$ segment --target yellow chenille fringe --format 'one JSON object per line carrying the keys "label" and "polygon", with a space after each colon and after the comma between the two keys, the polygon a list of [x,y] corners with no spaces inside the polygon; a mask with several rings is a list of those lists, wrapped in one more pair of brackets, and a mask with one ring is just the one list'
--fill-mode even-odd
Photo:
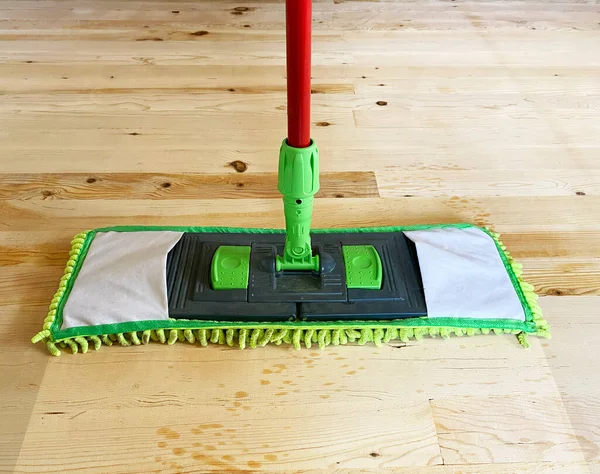
{"label": "yellow chenille fringe", "polygon": [[[327,328],[279,328],[257,327],[194,329],[161,329],[93,336],[81,336],[64,339],[57,342],[52,339],[51,327],[57,314],[57,309],[84,243],[87,233],[81,233],[74,237],[71,250],[64,274],[60,281],[59,287],[51,302],[42,330],[32,338],[32,343],[43,341],[52,355],[59,356],[62,349],[69,348],[72,353],[86,353],[92,346],[96,351],[103,345],[111,346],[116,343],[125,346],[147,344],[151,341],[171,345],[177,342],[186,342],[206,346],[210,343],[231,346],[237,346],[242,349],[262,347],[268,344],[291,344],[295,349],[308,348],[316,345],[322,349],[330,345],[338,346],[353,343],[361,345],[372,343],[379,347],[394,340],[407,342],[411,339],[420,340],[425,336],[447,338],[451,336],[472,336],[480,334],[515,334],[521,345],[528,348],[527,334],[521,330],[439,327],[351,327]],[[537,330],[534,335],[550,338],[550,326],[543,317],[533,286],[522,280],[522,265],[515,262],[495,232],[490,234],[502,249],[518,280],[531,311]]]}
{"label": "yellow chenille fringe", "polygon": [[[51,333],[50,329],[54,322],[57,312],[58,305],[63,296],[67,286],[67,282],[71,277],[78,257],[84,244],[88,232],[84,232],[75,236],[71,242],[71,249],[64,273],[60,280],[58,289],[50,303],[49,310],[43,324],[42,330],[32,338],[32,342],[36,343],[43,340],[47,346],[49,351],[54,355],[59,355],[60,352],[51,340]],[[85,350],[83,352],[87,351],[87,345]]]}
{"label": "yellow chenille fringe", "polygon": [[379,347],[394,340],[407,342],[411,339],[420,340],[427,336],[434,338],[439,336],[445,339],[451,336],[472,336],[480,334],[516,334],[523,345],[522,333],[520,330],[494,329],[431,327],[398,328],[394,327],[375,328],[351,328],[319,329],[315,328],[295,329],[250,328],[230,328],[198,329],[162,329],[105,335],[68,338],[55,343],[47,339],[46,344],[51,354],[58,356],[62,349],[69,348],[72,353],[86,353],[92,346],[96,351],[104,344],[109,346],[117,343],[123,346],[146,344],[152,341],[170,345],[179,342],[198,343],[204,347],[210,343],[238,347],[242,349],[249,347],[253,349],[271,344],[279,345],[283,343],[290,344],[296,349],[309,348],[316,344],[321,350],[331,345],[336,346],[351,343],[362,345],[372,343]]}
{"label": "yellow chenille fringe", "polygon": [[[510,264],[515,275],[518,279],[520,285],[526,300],[531,310],[533,317],[533,321],[536,325],[537,330],[534,334],[539,337],[550,339],[550,325],[543,317],[542,310],[538,303],[539,296],[535,293],[533,285],[522,280],[523,268],[522,264],[515,262],[513,258],[505,246],[500,239],[500,235],[494,232],[490,232],[491,235],[503,251],[507,259]],[[526,333],[520,333],[518,337],[520,343],[525,347],[529,347]]]}

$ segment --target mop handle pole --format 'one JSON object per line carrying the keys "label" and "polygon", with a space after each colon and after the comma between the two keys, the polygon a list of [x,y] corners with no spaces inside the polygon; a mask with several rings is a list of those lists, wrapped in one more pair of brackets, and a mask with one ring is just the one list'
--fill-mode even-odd
{"label": "mop handle pole", "polygon": [[312,13],[312,0],[286,0],[286,46],[287,92],[288,143],[291,147],[300,148],[307,148],[310,144],[310,110],[311,88],[311,35]]}

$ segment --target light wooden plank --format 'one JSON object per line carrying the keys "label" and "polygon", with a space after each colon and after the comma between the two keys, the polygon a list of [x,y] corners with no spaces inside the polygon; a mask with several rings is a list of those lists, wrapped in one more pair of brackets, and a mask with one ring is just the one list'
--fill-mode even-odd
{"label": "light wooden plank", "polygon": [[[148,371],[140,371],[138,364],[130,365],[120,376],[132,398],[121,402],[120,406],[126,408],[120,417],[106,417],[106,409],[98,408],[96,396],[81,403],[69,401],[67,392],[60,396],[52,390],[40,396],[52,398],[48,410],[35,412],[30,423],[32,436],[25,439],[20,458],[38,468],[51,470],[64,466],[71,470],[85,468],[98,469],[106,462],[100,453],[109,446],[113,446],[111,458],[114,468],[147,471],[167,460],[166,468],[174,454],[184,470],[200,465],[209,470],[229,470],[265,467],[278,470],[309,468],[316,464],[337,467],[367,467],[441,464],[433,422],[427,400],[412,404],[395,400],[356,400],[341,407],[333,406],[318,395],[298,397],[294,387],[275,396],[271,388],[259,383],[259,378],[282,379],[276,384],[280,386],[289,375],[269,364],[279,374],[269,377],[261,374],[262,362],[256,361],[251,371],[236,372],[237,378],[228,377],[219,369],[215,372],[201,360],[215,355],[215,349],[194,352],[201,358],[179,365],[179,379],[168,382],[153,374],[164,374],[165,366],[159,363]],[[220,403],[207,405],[204,395],[196,390],[198,369],[220,389]],[[72,383],[80,383],[75,359],[48,365],[46,378],[58,377],[67,370]],[[184,406],[172,407],[172,398],[182,391],[187,393]],[[168,406],[171,420],[148,425],[147,417],[160,419]],[[75,427],[96,426],[85,436],[77,436]],[[49,449],[43,453],[39,448],[40,440]],[[77,452],[87,453],[83,463]],[[287,404],[285,399],[295,399],[295,404]],[[87,386],[89,380],[86,376],[81,382]],[[129,441],[125,444],[117,442],[125,438]],[[154,389],[147,381],[154,380]],[[310,417],[305,411],[310,406]]]}
{"label": "light wooden plank", "polygon": [[[105,119],[100,126],[97,120],[81,119],[78,127],[73,129],[62,128],[51,118],[22,119],[8,122],[0,133],[5,153],[13,153],[36,132],[36,141],[29,140],[28,148],[41,152],[53,149],[57,140],[68,143],[71,149],[85,150],[90,148],[127,150],[153,147],[156,151],[177,148],[214,149],[216,143],[224,143],[230,139],[231,133],[223,126],[230,126],[233,119],[211,121],[208,114],[199,119],[172,120],[163,124],[151,120],[119,119],[113,128]],[[313,138],[324,146],[364,146],[375,152],[382,150],[391,150],[405,146],[411,147],[420,146],[425,142],[439,146],[472,149],[487,147],[490,143],[506,150],[516,146],[536,148],[539,142],[534,139],[535,134],[547,146],[563,146],[564,140],[569,140],[576,147],[600,147],[600,137],[594,133],[594,124],[582,120],[579,126],[574,123],[555,130],[539,123],[530,127],[498,129],[493,123],[480,125],[471,123],[463,126],[450,124],[432,124],[425,128],[414,127],[399,129],[381,128],[374,133],[368,129],[338,127],[335,133],[324,128],[315,127]],[[281,126],[262,128],[249,118],[241,122],[240,130],[236,132],[236,139],[241,146],[252,148],[264,148],[267,143],[280,143],[285,131]]]}
{"label": "light wooden plank", "polygon": [[566,412],[560,398],[526,397],[518,394],[510,397],[472,397],[432,400],[431,403],[442,453],[445,462],[453,464],[468,464],[498,462],[512,462],[516,460],[539,461],[582,461],[583,457]]}
{"label": "light wooden plank", "polygon": [[[280,125],[286,114],[284,84],[273,86],[257,81],[246,86],[241,79],[230,87],[220,81],[208,80],[212,85],[205,88],[186,88],[173,91],[161,89],[140,91],[132,87],[134,80],[124,88],[113,88],[94,90],[95,95],[85,92],[54,90],[51,94],[11,94],[6,96],[1,108],[9,114],[5,119],[20,120],[17,116],[23,114],[30,120],[45,120],[51,116],[59,120],[65,120],[65,125],[72,125],[74,119],[93,120],[103,116],[116,117],[120,120],[135,119],[145,121],[165,120],[167,116],[175,121],[188,120],[185,126],[193,125],[201,130],[203,125],[197,121],[210,117],[217,120],[231,118],[244,119],[255,118],[254,127],[272,128]],[[363,99],[361,105],[352,98],[353,88],[352,84],[340,82],[329,84],[312,84],[314,108],[317,115],[312,120],[317,123],[320,116],[346,118],[346,126],[353,127],[352,107],[372,106],[375,102]],[[340,107],[334,107],[329,94],[343,94],[346,100],[339,101]],[[239,72],[231,75],[239,78]]]}
{"label": "light wooden plank", "polygon": [[[210,94],[233,88],[252,88],[254,94],[263,94],[275,91],[283,94],[285,90],[285,69],[283,65],[273,66],[241,65],[154,66],[150,76],[145,67],[137,65],[82,65],[47,63],[0,64],[0,84],[5,92],[17,92],[28,94],[51,90],[53,95],[39,95],[38,106],[56,101],[56,93],[61,90],[68,91],[78,87],[96,91],[95,97],[87,96],[88,100],[101,99],[100,95],[102,91],[108,93],[111,89],[128,93],[129,101],[133,98],[131,93],[135,90],[154,89],[154,93],[145,99],[155,101],[160,98],[160,91],[191,92],[205,90]],[[28,102],[35,107],[35,102],[30,102],[26,97],[21,97],[16,102],[25,106]],[[10,96],[6,96],[7,104],[13,103]],[[63,95],[61,100],[71,100]],[[312,87],[319,85],[316,79]],[[330,73],[321,75],[331,78]],[[80,100],[85,101],[86,96],[81,96]],[[164,101],[166,105],[174,105]],[[194,99],[188,95],[188,99]]]}
{"label": "light wooden plank", "polygon": [[[3,189],[0,193],[1,200],[22,199],[46,200],[51,199],[122,199],[125,195],[130,199],[208,199],[218,195],[222,198],[281,198],[276,188],[276,175],[263,173],[216,175],[178,174],[108,174],[88,173],[84,174],[65,174],[5,175],[0,179]],[[561,172],[540,172],[548,176],[557,176],[536,183],[523,178],[519,180],[509,178],[516,173],[480,172],[454,172],[436,171],[436,178],[430,178],[431,172],[403,173],[383,173],[378,177],[379,188],[384,196],[401,197],[416,197],[427,195],[445,197],[449,194],[468,196],[519,196],[544,195],[585,196],[598,193],[596,172],[582,173],[571,181],[568,177],[558,178]],[[322,186],[317,198],[345,197],[349,198],[378,196],[378,186],[372,173],[366,172],[324,173],[321,179]],[[229,166],[233,169],[247,169],[245,162],[233,161]],[[496,177],[494,183],[485,183],[485,175]],[[453,176],[458,178],[444,180],[441,176]],[[500,180],[503,173],[507,181]]]}
{"label": "light wooden plank", "polygon": [[[221,64],[232,59],[227,49],[235,51],[234,63],[242,65],[272,65],[285,63],[285,48],[283,42],[273,43],[263,43],[259,41],[238,41],[215,43],[205,42],[200,49],[196,41],[168,42],[143,41],[139,42],[104,41],[100,42],[91,40],[60,42],[42,42],[26,40],[1,41],[0,46],[6,61],[17,62],[30,60],[47,62],[88,63],[98,61],[108,61],[114,64],[141,64],[146,66],[176,64]],[[323,50],[314,54],[313,58],[314,64],[341,64],[345,62],[352,62],[353,55],[349,52],[337,52],[334,47],[327,47],[324,42]],[[595,64],[592,59],[590,65]]]}
{"label": "light wooden plank", "polygon": [[[20,149],[3,150],[4,155],[13,158],[3,163],[5,173],[56,172],[66,173],[139,172],[169,173],[174,171],[219,174],[233,171],[229,163],[242,160],[248,167],[249,172],[277,172],[278,147],[282,136],[257,146],[233,142],[215,144],[213,148],[181,147],[177,140],[172,140],[170,148],[156,149],[152,143],[127,140],[112,141],[105,146],[61,149],[49,148],[41,151],[31,142],[23,143]],[[463,152],[463,148],[443,146],[425,140],[417,145],[410,146],[402,145],[389,149],[361,148],[319,144],[321,171],[326,172],[363,171],[378,171],[380,175],[388,170],[395,173],[400,169],[415,170],[434,174],[439,171],[450,170],[532,170],[542,169],[563,170],[574,168],[595,169],[600,148],[552,146],[528,147],[511,146],[505,142],[504,146],[491,149],[484,143],[468,148],[468,153]],[[333,127],[315,129],[325,131]]]}
{"label": "light wooden plank", "polygon": [[598,402],[600,395],[600,375],[596,369],[596,356],[597,348],[600,343],[600,322],[597,317],[598,308],[600,304],[597,297],[542,298],[541,303],[545,316],[553,326],[553,339],[542,346],[548,358],[549,364],[580,447],[587,461],[597,461],[600,457],[600,422]]}
{"label": "light wooden plank", "polygon": [[70,250],[70,235],[59,229],[53,232],[39,231],[8,232],[0,231],[0,267],[18,265],[26,263],[41,266],[61,266],[65,264],[65,260]]}
{"label": "light wooden plank", "polygon": [[[503,11],[502,6],[495,1],[493,9],[480,8],[481,2],[471,6],[469,3],[462,4],[448,5],[433,16],[424,11],[412,14],[409,8],[401,6],[390,7],[386,3],[378,8],[367,9],[364,4],[358,4],[355,8],[334,12],[332,27],[342,29],[389,30],[400,30],[405,28],[451,30],[451,31],[464,30],[496,31],[533,30],[590,30],[594,29],[593,22],[599,15],[598,8],[583,12],[570,11],[567,19],[564,15],[565,9],[556,11],[537,8],[534,3],[525,8],[532,10],[525,12],[520,10],[519,4],[524,6],[525,2],[513,3],[504,6],[507,11]],[[396,14],[390,14],[392,10]]]}
{"label": "light wooden plank", "polygon": [[[156,175],[147,173],[135,174],[112,173],[94,174],[59,174],[55,173],[37,174],[0,175],[0,200],[45,200],[49,198],[57,199],[96,200],[100,199],[121,200],[125,197],[130,200],[143,199],[212,199],[216,196],[225,199],[249,199],[262,198],[281,199],[282,195],[277,188],[277,173],[246,173],[247,165],[239,160],[228,164],[236,173],[223,175],[183,174],[170,174]],[[323,173],[320,178],[322,184],[315,198],[371,198],[380,197],[374,172],[347,172],[345,173]]]}
{"label": "light wooden plank", "polygon": [[489,196],[529,196],[533,195],[544,196],[581,196],[594,195],[600,193],[600,169],[582,170],[575,173],[563,170],[496,170],[492,171],[442,170],[430,171],[396,170],[377,173],[380,192],[383,197],[424,196]]}
{"label": "light wooden plank", "polygon": [[[242,6],[243,10],[234,10],[238,5],[226,2],[222,4],[212,2],[208,5],[174,4],[170,6],[165,5],[160,9],[152,8],[151,4],[147,4],[150,8],[135,8],[138,6],[120,5],[112,4],[112,8],[104,8],[92,3],[84,4],[70,3],[43,7],[33,5],[29,8],[4,8],[0,18],[13,21],[32,20],[77,20],[90,22],[99,20],[120,21],[128,21],[135,20],[139,25],[154,21],[160,21],[177,22],[183,19],[209,25],[233,25],[259,19],[261,28],[266,28],[274,22],[276,27],[281,28],[284,24],[284,10],[283,5],[271,4],[266,8],[258,3],[249,3]],[[173,13],[174,8],[178,8],[180,13]]]}
{"label": "light wooden plank", "polygon": [[515,258],[530,257],[544,258],[559,257],[594,257],[600,254],[600,243],[597,232],[573,232],[569,231],[557,232],[539,232],[533,231],[529,233],[519,233],[503,234],[501,238],[504,244],[509,248],[511,253]]}
{"label": "light wooden plank", "polygon": [[596,296],[600,295],[600,263],[597,258],[562,258],[557,257],[550,259],[533,259],[525,258],[520,260],[526,269],[526,278],[534,283],[537,293],[559,296],[577,295]]}
{"label": "light wooden plank", "polygon": [[[59,267],[13,266],[4,267],[0,277],[0,306],[7,306],[20,305],[23,311],[29,308],[38,307],[41,305],[48,305],[58,287],[59,280],[64,273],[64,264]],[[47,310],[39,313],[38,327],[40,327],[47,314]]]}
{"label": "light wooden plank", "polygon": [[[315,205],[314,227],[364,227],[410,225],[456,222],[471,222],[492,227],[499,232],[548,231],[571,231],[574,227],[582,231],[598,231],[598,196],[546,197],[528,198],[528,206],[523,206],[522,197],[502,197],[461,199],[454,197],[447,199],[425,198],[385,199],[318,199]],[[253,227],[283,227],[283,218],[279,199],[248,199],[234,207],[230,199],[198,200],[144,200],[70,201],[49,198],[41,201],[6,201],[3,210],[6,220],[5,230],[22,230],[32,225],[43,226],[47,230],[101,227],[120,224],[177,225],[215,225]]]}
{"label": "light wooden plank", "polygon": [[0,411],[2,418],[0,425],[0,471],[14,472],[19,456],[19,452],[29,425],[29,417],[34,409],[39,388],[41,385],[47,362],[49,358],[30,343],[30,338],[39,328],[40,317],[45,313],[44,308],[27,308],[21,305],[9,306],[3,306],[0,322]]}
{"label": "light wooden plank", "polygon": [[[594,385],[594,393],[571,395],[563,395],[563,402],[581,450],[586,461],[598,463],[600,456],[600,421],[599,392]],[[560,384],[565,381],[561,375],[557,375],[557,379]]]}
{"label": "light wooden plank", "polygon": [[[562,393],[568,395],[586,394],[591,388],[595,394],[600,385],[600,375],[593,369],[596,364],[595,353],[600,335],[600,322],[597,317],[597,312],[600,302],[598,298],[593,296],[578,297],[572,296],[564,297],[540,297],[540,304],[544,312],[545,317],[553,327],[553,340],[543,343],[543,349],[556,376]],[[584,371],[586,379],[582,379],[578,369]],[[573,345],[577,345],[577,350],[572,350]],[[571,311],[575,306],[577,311]]]}
{"label": "light wooden plank", "polygon": [[[181,373],[167,370],[172,364],[210,373],[220,370],[225,360],[229,368],[227,373],[237,374],[236,392],[258,390],[256,404],[283,391],[287,393],[276,397],[277,405],[293,411],[296,405],[311,413],[310,403],[326,404],[329,399],[339,400],[340,405],[350,406],[357,401],[390,404],[403,400],[407,404],[420,403],[426,398],[484,395],[492,390],[496,396],[531,395],[557,397],[558,393],[538,340],[532,339],[531,359],[524,360],[523,349],[513,336],[477,337],[451,338],[447,341],[427,339],[375,349],[354,345],[332,348],[322,352],[317,349],[298,352],[289,348],[275,349],[266,347],[264,351],[241,351],[235,348],[221,348],[216,352],[206,351],[198,345],[179,344],[171,348],[154,343],[142,347],[102,347],[100,351],[71,357],[67,348],[61,363],[73,382],[78,381],[78,391],[71,393],[69,402],[73,409],[85,409],[93,405],[97,388],[85,382],[89,376],[88,364],[114,364],[123,358],[131,368],[127,372],[138,370],[148,375],[142,367],[150,362],[154,368],[149,373],[165,373],[159,377],[164,386],[179,387]],[[111,382],[103,391],[109,398],[101,406],[114,411],[123,403],[140,408],[146,403],[128,393],[129,379]],[[216,407],[223,405],[223,388],[217,382],[226,384],[225,375],[213,377],[215,383],[202,389],[203,404]],[[38,397],[40,405],[53,405],[55,394],[50,391]],[[391,392],[387,389],[398,377],[399,370],[406,383]],[[193,411],[197,403],[184,396],[179,405]],[[241,413],[242,407],[228,405],[230,413]],[[487,371],[485,380],[478,376],[485,367]],[[476,351],[482,356],[474,361],[471,354]],[[284,360],[284,369],[275,366]],[[515,375],[521,382],[515,386]],[[152,399],[154,391],[145,395]]]}
{"label": "light wooden plank", "polygon": [[[387,63],[374,66],[338,65],[314,65],[312,73],[314,88],[325,80],[336,82],[352,81],[359,97],[372,97],[384,93],[394,93],[396,97],[409,101],[414,94],[434,94],[441,98],[443,94],[481,94],[492,96],[524,93],[542,95],[553,92],[553,106],[561,106],[563,97],[576,93],[597,94],[596,79],[600,69],[589,66],[583,66],[577,69],[544,66],[512,68],[510,77],[503,68],[478,66],[462,67],[455,65],[432,67],[402,67]],[[217,92],[231,88],[252,88],[255,93],[260,94],[271,91],[283,92],[285,85],[285,68],[283,64],[270,66],[244,65],[154,65],[150,76],[143,65],[50,63],[28,60],[20,63],[0,64],[0,83],[4,92],[37,93],[43,91],[67,91],[79,88],[96,91],[97,95],[110,89],[121,90],[125,89],[167,91],[185,93],[197,91]],[[145,100],[158,98],[154,94]],[[49,100],[42,95],[40,102]],[[27,104],[27,99],[22,97],[23,105]]]}
{"label": "light wooden plank", "polygon": [[[416,94],[427,100],[427,94],[436,98],[446,100],[445,93],[463,97],[477,94],[503,99],[514,94],[538,98],[550,94],[554,105],[558,108],[569,104],[564,99],[569,96],[583,94],[592,95],[596,94],[595,73],[592,69],[581,68],[574,76],[568,76],[569,72],[565,69],[548,67],[511,69],[511,76],[502,75],[500,68],[478,68],[466,69],[449,67],[424,69],[405,69],[383,66],[377,69],[364,67],[361,72],[356,66],[353,77],[349,71],[345,77],[355,80],[355,90],[357,95],[370,97],[382,94],[393,94],[400,98]],[[44,67],[41,65],[28,69],[29,78],[35,78],[37,69]],[[570,103],[584,113],[587,109],[577,106],[581,103],[574,100]],[[7,87],[20,88],[17,82],[10,81]],[[55,88],[65,85],[52,77]],[[15,66],[22,75],[25,68]],[[384,113],[384,109],[376,109],[377,112]],[[444,112],[441,106],[436,112]],[[12,75],[7,75],[6,79],[10,79]],[[429,103],[429,107],[437,106]]]}
{"label": "light wooden plank", "polygon": [[[452,99],[445,93],[420,94],[409,100],[399,97],[397,92],[388,92],[360,98],[352,97],[353,85],[345,83],[313,84],[315,124],[328,117],[346,128],[411,129],[424,129],[440,126],[459,128],[482,126],[510,127],[517,129],[531,126],[543,119],[551,127],[567,131],[571,129],[570,122],[581,127],[589,126],[598,115],[596,109],[600,108],[600,97],[592,94],[574,94],[562,93],[532,94],[522,98],[512,94],[489,95],[485,93],[453,94]],[[5,97],[2,108],[13,121],[39,121],[41,125],[49,116],[64,122],[69,127],[74,119],[91,122],[95,117],[114,116],[118,124],[133,118],[144,124],[156,125],[157,119],[167,120],[172,126],[191,125],[190,120],[195,119],[194,126],[205,129],[204,121],[208,115],[219,123],[235,114],[236,119],[261,118],[260,126],[268,129],[280,125],[286,111],[284,86],[265,84],[245,86],[240,81],[230,86],[224,84],[185,88],[185,95],[162,89],[140,91],[130,88],[111,88],[94,91],[96,95],[90,96],[87,89],[55,90],[51,96],[38,94],[32,95],[11,94]],[[442,106],[430,106],[432,102],[447,102]],[[437,122],[431,122],[430,113],[439,117]],[[240,120],[239,129],[245,128],[244,120]],[[259,101],[263,110],[256,111]],[[63,84],[71,78],[64,76]],[[137,97],[130,97],[134,91]]]}
{"label": "light wooden plank", "polygon": [[[547,121],[551,126],[569,129],[567,120],[585,126],[585,120],[592,124],[598,115],[598,111],[577,109],[578,105],[583,108],[589,107],[597,108],[596,104],[588,104],[588,98],[583,96],[577,97],[571,97],[572,103],[571,108],[546,110],[540,113],[539,108],[549,106],[532,97],[522,99],[518,98],[513,101],[489,96],[483,100],[476,98],[471,102],[488,102],[489,105],[463,106],[470,103],[471,97],[455,96],[447,106],[431,109],[426,104],[431,101],[444,102],[446,99],[432,94],[420,101],[419,105],[389,108],[385,107],[376,107],[377,102],[385,102],[388,107],[393,100],[378,101],[371,105],[370,110],[357,110],[353,111],[354,120],[357,127],[383,128],[404,128],[417,127],[428,128],[432,125],[430,113],[434,113],[438,119],[437,125],[457,128],[471,124],[479,119],[479,124],[494,123],[500,128],[510,127],[514,128],[527,127],[541,120]],[[565,103],[569,101],[569,95],[565,95],[559,100]],[[522,106],[516,104],[523,101],[528,101],[530,105]],[[589,100],[595,103],[596,99],[590,96]],[[388,94],[378,94],[388,99]],[[552,97],[541,100],[553,101]],[[463,105],[458,105],[462,98]]]}

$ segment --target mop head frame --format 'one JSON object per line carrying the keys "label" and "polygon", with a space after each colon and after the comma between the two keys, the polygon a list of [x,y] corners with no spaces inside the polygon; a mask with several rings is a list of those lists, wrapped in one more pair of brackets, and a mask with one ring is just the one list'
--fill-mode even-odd
{"label": "mop head frame", "polygon": [[377,347],[394,340],[406,342],[412,339],[421,340],[424,336],[437,337],[514,334],[522,346],[528,347],[527,334],[550,338],[549,325],[543,317],[533,286],[522,279],[522,266],[514,261],[501,241],[498,233],[470,224],[429,225],[334,229],[313,229],[312,234],[343,233],[402,232],[417,236],[424,232],[436,235],[446,232],[478,233],[490,238],[496,253],[493,258],[498,258],[515,298],[522,310],[522,316],[518,319],[502,317],[420,317],[375,321],[354,320],[332,321],[281,321],[251,322],[194,320],[164,318],[158,319],[141,319],[100,324],[65,325],[65,306],[69,300],[95,238],[99,235],[114,235],[125,232],[154,232],[252,234],[283,234],[284,230],[247,228],[209,227],[120,226],[97,229],[81,233],[74,237],[65,270],[57,291],[52,300],[41,331],[33,337],[32,343],[44,342],[51,354],[57,356],[67,347],[72,353],[85,352],[92,347],[97,350],[103,345],[119,344],[123,346],[142,345],[151,341],[171,345],[178,341],[205,346],[212,344],[256,348],[269,344],[290,345],[297,349],[315,345],[322,349],[330,345],[374,343]]}

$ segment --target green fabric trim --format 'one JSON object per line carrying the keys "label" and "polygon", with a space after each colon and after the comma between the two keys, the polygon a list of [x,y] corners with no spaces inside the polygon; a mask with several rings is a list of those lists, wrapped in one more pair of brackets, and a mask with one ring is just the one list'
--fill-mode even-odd
{"label": "green fabric trim", "polygon": [[[391,334],[390,331],[404,331],[404,338],[410,333],[436,335],[461,335],[463,329],[468,334],[494,332],[534,333],[545,337],[549,337],[549,325],[541,317],[541,311],[534,299],[538,297],[533,292],[533,286],[526,292],[523,288],[525,284],[514,271],[514,263],[496,234],[485,228],[480,228],[493,239],[502,261],[524,310],[525,320],[453,318],[410,318],[391,321],[373,321],[293,322],[272,323],[203,321],[189,320],[142,321],[70,328],[62,331],[63,310],[95,235],[100,232],[122,232],[155,231],[279,234],[286,233],[280,229],[181,226],[115,226],[97,229],[75,236],[70,259],[59,289],[52,303],[42,331],[34,336],[32,342],[45,341],[51,354],[60,353],[53,343],[65,343],[76,348],[78,344],[87,351],[87,341],[79,338],[87,338],[96,347],[101,345],[99,335],[106,344],[110,340],[107,336],[112,336],[123,344],[130,345],[122,334],[129,333],[133,344],[139,343],[137,332],[143,332],[142,339],[146,341],[153,336],[160,341],[165,338],[163,331],[170,331],[169,343],[190,338],[190,333],[185,337],[183,331],[228,331],[227,339],[232,341],[233,331],[241,331],[240,347],[244,347],[247,341],[252,346],[252,340],[246,341],[243,331],[268,331],[269,333],[291,331],[298,337],[298,331],[326,331],[321,333],[323,340],[346,340],[344,333],[354,334],[366,331],[360,340],[367,340],[370,334]],[[412,231],[445,228],[468,228],[477,226],[466,223],[444,224],[333,229],[314,229],[313,233],[356,233]],[[275,343],[285,342],[287,338],[282,335]],[[526,342],[524,334],[519,340],[524,346]],[[220,341],[219,333],[215,332],[216,341]],[[258,333],[253,332],[254,336],[259,337]],[[177,331],[182,331],[179,338]]]}
{"label": "green fabric trim", "polygon": [[[102,232],[166,231],[185,232],[202,233],[240,233],[273,234],[285,234],[285,229],[255,228],[221,227],[217,226],[116,226],[112,226],[89,231],[89,235]],[[456,223],[454,224],[428,224],[422,225],[400,226],[365,227],[351,228],[337,228],[311,229],[311,233],[321,234],[330,233],[358,233],[411,231],[426,230],[440,228],[460,228],[479,227],[475,225],[467,223]]]}

